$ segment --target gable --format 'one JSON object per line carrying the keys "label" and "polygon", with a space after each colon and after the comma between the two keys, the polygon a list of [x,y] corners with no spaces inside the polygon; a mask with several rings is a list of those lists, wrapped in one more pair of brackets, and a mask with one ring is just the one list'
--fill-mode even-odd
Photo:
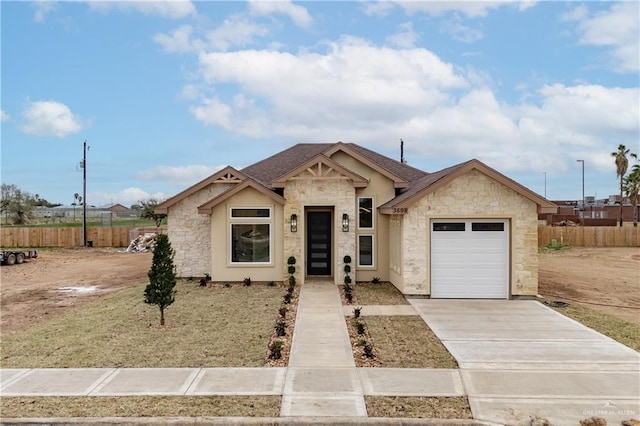
{"label": "gable", "polygon": [[357,188],[367,187],[368,183],[367,179],[349,170],[340,164],[325,156],[320,154],[307,161],[285,174],[275,179],[272,183],[273,188],[281,188],[285,187],[287,181],[294,180],[308,179],[329,180],[341,180],[346,179],[352,181],[353,186]]}
{"label": "gable", "polygon": [[247,176],[230,166],[229,165],[221,170],[206,178],[172,197],[157,205],[154,211],[159,214],[167,214],[170,207],[211,185],[218,184],[237,184],[242,182]]}
{"label": "gable", "polygon": [[[535,203],[538,207],[538,213],[554,213],[558,208],[548,200],[477,160],[473,159],[465,163],[445,169],[439,172],[434,173],[416,182],[409,190],[380,207],[381,213],[390,214],[395,214],[402,213],[419,200],[426,196],[447,185],[454,180],[474,170],[501,184],[514,192]],[[467,202],[473,202],[473,200],[467,200]]]}
{"label": "gable", "polygon": [[223,193],[201,205],[197,209],[199,214],[212,214],[214,207],[227,200],[237,194],[250,188],[271,199],[279,204],[284,205],[285,201],[284,198],[260,184],[250,179],[248,179],[237,185]]}

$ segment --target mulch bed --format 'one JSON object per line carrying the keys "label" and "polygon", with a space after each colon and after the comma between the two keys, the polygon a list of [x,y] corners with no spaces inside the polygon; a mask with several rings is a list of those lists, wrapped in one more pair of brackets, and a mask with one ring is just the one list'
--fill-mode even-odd
{"label": "mulch bed", "polygon": [[[292,341],[300,291],[300,286],[296,285],[292,294],[290,303],[285,303],[284,296],[288,288],[288,284],[284,287],[283,296],[283,300],[280,307],[287,309],[283,318],[278,311],[276,314],[277,317],[274,321],[274,330],[270,339],[265,358],[265,365],[273,367],[287,367],[289,361]],[[271,345],[276,341],[280,341],[283,343],[281,349],[281,356],[278,360],[271,357]],[[285,324],[285,336],[278,336],[275,326],[279,320],[283,320]]]}

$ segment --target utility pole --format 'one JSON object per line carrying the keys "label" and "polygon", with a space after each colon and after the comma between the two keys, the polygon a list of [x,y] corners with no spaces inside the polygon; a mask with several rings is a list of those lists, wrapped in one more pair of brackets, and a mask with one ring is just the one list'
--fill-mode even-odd
{"label": "utility pole", "polygon": [[586,207],[585,204],[585,197],[584,192],[585,194],[584,185],[584,160],[575,160],[578,162],[582,163],[582,223],[584,227],[585,220],[584,222],[585,216]]}
{"label": "utility pole", "polygon": [[86,190],[87,160],[86,162],[87,154],[87,144],[86,139],[83,144],[83,159],[82,163],[83,173],[83,198],[84,202],[83,207],[83,218],[82,235],[83,247],[86,247],[87,243],[87,201]]}

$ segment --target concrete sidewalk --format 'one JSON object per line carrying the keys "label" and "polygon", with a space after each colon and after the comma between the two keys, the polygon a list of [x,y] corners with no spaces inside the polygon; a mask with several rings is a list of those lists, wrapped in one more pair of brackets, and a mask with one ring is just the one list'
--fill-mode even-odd
{"label": "concrete sidewalk", "polygon": [[533,416],[544,418],[555,424],[579,424],[580,420],[593,416],[604,417],[611,425],[632,418],[640,419],[640,354],[633,350],[535,301],[457,300],[434,300],[414,299],[410,301],[425,321],[457,360],[473,414],[475,419],[508,424],[523,424]]}

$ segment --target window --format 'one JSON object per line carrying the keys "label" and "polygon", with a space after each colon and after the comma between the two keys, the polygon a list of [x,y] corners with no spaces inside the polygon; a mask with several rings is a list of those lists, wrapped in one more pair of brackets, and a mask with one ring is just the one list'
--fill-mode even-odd
{"label": "window", "polygon": [[374,260],[373,251],[373,235],[359,235],[358,240],[358,266],[374,266],[373,258]]}
{"label": "window", "polygon": [[504,223],[502,222],[479,222],[475,223],[476,222],[472,223],[472,231],[504,231]]}
{"label": "window", "polygon": [[435,222],[437,223],[433,223],[433,231],[465,231],[465,223],[463,222],[453,222],[455,223],[447,222]]}
{"label": "window", "polygon": [[267,208],[231,208],[230,241],[231,239],[230,255],[231,263],[271,263],[271,209]]}
{"label": "window", "polygon": [[270,208],[231,208],[231,218],[270,218]]}
{"label": "window", "polygon": [[373,229],[374,225],[374,212],[373,197],[358,197],[358,227],[361,229]]}

